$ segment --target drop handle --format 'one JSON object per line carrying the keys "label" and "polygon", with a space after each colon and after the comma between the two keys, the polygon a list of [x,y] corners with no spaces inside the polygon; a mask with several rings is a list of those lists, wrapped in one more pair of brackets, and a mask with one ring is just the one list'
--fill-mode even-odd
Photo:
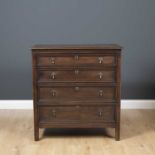
{"label": "drop handle", "polygon": [[103,77],[103,73],[101,72],[99,72],[99,79],[101,80]]}
{"label": "drop handle", "polygon": [[49,74],[49,79],[53,79],[54,81],[56,73],[54,72],[53,72]]}
{"label": "drop handle", "polygon": [[51,94],[54,98],[56,95],[56,91],[54,90],[50,90],[50,96]]}
{"label": "drop handle", "polygon": [[74,58],[75,60],[79,60],[79,56],[77,55],[75,55]]}
{"label": "drop handle", "polygon": [[103,116],[103,112],[101,111],[99,111],[98,116],[101,117]]}
{"label": "drop handle", "polygon": [[75,70],[75,75],[78,75],[79,74],[79,70]]}
{"label": "drop handle", "polygon": [[54,57],[50,57],[49,61],[50,61],[51,64],[55,64],[55,58]]}
{"label": "drop handle", "polygon": [[104,93],[103,90],[99,90],[99,96],[102,97]]}
{"label": "drop handle", "polygon": [[99,57],[98,60],[100,65],[101,64],[103,63],[103,57]]}
{"label": "drop handle", "polygon": [[75,86],[75,91],[79,91],[80,88],[77,86],[76,88]]}
{"label": "drop handle", "polygon": [[54,109],[53,108],[50,112],[51,117],[54,118],[56,117],[56,110]]}

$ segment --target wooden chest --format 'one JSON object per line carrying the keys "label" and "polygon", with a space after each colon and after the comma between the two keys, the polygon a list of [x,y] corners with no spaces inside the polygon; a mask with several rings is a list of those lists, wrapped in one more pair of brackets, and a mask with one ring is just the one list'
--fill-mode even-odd
{"label": "wooden chest", "polygon": [[35,141],[39,140],[39,128],[101,128],[108,127],[115,128],[115,139],[118,140],[120,139],[120,69],[121,47],[118,45],[112,45],[107,45],[37,45],[33,46],[32,51],[33,75],[33,90],[34,112],[34,131]]}

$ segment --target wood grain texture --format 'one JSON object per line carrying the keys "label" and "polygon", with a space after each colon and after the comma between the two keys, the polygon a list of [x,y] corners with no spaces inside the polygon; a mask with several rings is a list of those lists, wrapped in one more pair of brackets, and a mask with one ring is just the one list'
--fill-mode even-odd
{"label": "wood grain texture", "polygon": [[[39,110],[40,122],[47,123],[52,124],[56,123],[54,122],[62,124],[63,123],[67,125],[63,127],[67,127],[69,123],[73,122],[75,124],[79,124],[79,128],[81,124],[84,124],[86,128],[87,127],[87,123],[94,122],[99,122],[103,123],[108,122],[113,122],[115,121],[114,112],[114,106],[95,106],[97,105],[91,106],[83,106],[81,107],[77,105],[75,106],[52,106],[40,107]],[[74,128],[74,125],[71,126]],[[57,127],[56,125],[55,127]]]}
{"label": "wood grain texture", "polygon": [[[115,128],[115,139],[118,140],[120,139],[120,93],[120,58],[121,47],[118,45],[112,45],[107,45],[58,45],[37,45],[32,48],[33,62],[32,66],[33,68],[33,88],[34,108],[35,140],[38,140],[39,135],[38,128],[45,128],[49,127],[56,128],[56,127],[67,128],[73,127],[74,128],[85,128],[89,127],[93,128],[98,127],[111,127]],[[98,106],[99,100],[102,108]],[[78,101],[82,102],[79,104],[76,102]],[[90,100],[94,101],[89,103]],[[71,108],[70,106],[74,106]],[[52,119],[50,118],[55,117]]]}
{"label": "wood grain texture", "polygon": [[121,141],[115,142],[113,138],[114,134],[113,130],[107,128],[105,129],[49,129],[40,129],[40,136],[41,140],[36,143],[33,139],[33,110],[0,110],[0,155],[44,155],[42,154],[50,155],[85,155],[113,155],[111,154],[120,155],[155,155],[155,110],[122,110],[121,121]]}
{"label": "wood grain texture", "polygon": [[104,100],[108,99],[115,100],[116,96],[115,95],[115,87],[93,87],[89,86],[81,87],[77,85],[73,86],[69,86],[61,87],[56,86],[50,87],[39,87],[38,90],[39,94],[38,96],[38,100],[50,100],[52,101],[54,99],[64,99],[73,100],[77,100],[86,99],[84,100],[93,99]]}
{"label": "wood grain texture", "polygon": [[[100,64],[100,66],[114,66],[116,61],[114,56],[106,56],[103,54],[97,55],[93,55],[95,56],[89,54],[85,55],[84,54],[80,54],[79,51],[75,51],[77,52],[74,54],[75,50],[73,53],[71,50],[70,54],[65,55],[57,55],[53,54],[53,50],[51,50],[52,55],[47,55],[49,56],[42,55],[38,56],[37,61],[37,66],[52,66],[54,67],[58,65],[61,66],[70,66],[87,65],[95,65]],[[64,49],[64,52],[68,53],[69,51],[70,50],[65,51]],[[73,55],[71,55],[72,52]],[[39,49],[38,52],[40,51]],[[48,50],[47,52],[49,52]],[[95,54],[95,50],[94,53]],[[56,53],[56,50],[55,51]]]}
{"label": "wood grain texture", "polygon": [[51,70],[51,69],[38,70],[38,81],[41,82],[60,82],[64,81],[69,82],[115,82],[115,71],[111,70],[102,70],[104,69],[96,70],[82,70],[78,68],[74,68],[76,69],[67,70],[63,70],[59,71],[55,69]]}

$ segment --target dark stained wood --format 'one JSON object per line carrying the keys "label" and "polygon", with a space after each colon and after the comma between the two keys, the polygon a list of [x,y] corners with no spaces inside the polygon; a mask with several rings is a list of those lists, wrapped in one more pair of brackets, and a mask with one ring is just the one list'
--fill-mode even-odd
{"label": "dark stained wood", "polygon": [[47,82],[41,83],[43,82],[38,82],[38,84],[36,85],[41,86],[47,86],[45,87],[53,86],[51,87],[56,86],[66,86],[64,87],[69,86],[74,86],[72,87],[79,86],[95,86],[93,87],[100,86],[105,86],[103,87],[107,86],[111,86],[111,87],[115,86],[119,86],[119,84],[115,82],[66,82],[68,81],[64,82],[65,81],[61,82]]}
{"label": "dark stained wood", "polygon": [[65,98],[57,99],[58,98],[51,100],[39,100],[37,103],[38,106],[52,106],[50,105],[55,106],[69,106],[73,105],[76,106],[74,105],[85,106],[101,106],[106,105],[104,106],[110,105],[115,106],[116,104],[116,100],[108,99],[100,99],[100,100],[97,98],[93,98],[95,99],[89,98],[91,99],[86,98],[78,100],[68,100],[67,98],[63,99]]}
{"label": "dark stained wood", "polygon": [[81,121],[80,124],[78,121],[78,123],[74,121],[70,122],[64,122],[66,123],[60,122],[62,123],[58,122],[49,123],[43,122],[39,122],[39,128],[46,128],[44,127],[49,128],[102,128],[104,127],[107,128],[105,127],[110,128],[115,128],[115,123],[113,122],[96,122],[98,121],[90,122],[85,122]]}
{"label": "dark stained wood", "polygon": [[121,104],[120,106],[121,102],[120,104],[121,98],[121,55],[118,55],[117,58],[117,66],[116,70],[117,68],[116,78],[118,82],[118,86],[116,88],[116,96],[117,102],[116,107],[116,111],[115,116],[116,114],[115,118],[116,116],[116,121],[115,134],[115,138],[118,142],[120,139],[120,114],[121,116],[120,112]]}
{"label": "dark stained wood", "polygon": [[[33,80],[33,102],[34,116],[34,135],[35,141],[38,141],[39,139],[39,127],[38,112],[38,107],[36,103],[37,103],[37,70],[34,68],[32,68],[32,72],[33,78],[32,76]],[[36,54],[32,54],[32,63],[34,67],[36,64]]]}
{"label": "dark stained wood", "polygon": [[38,91],[39,95],[38,96],[38,100],[46,100],[61,99],[65,99],[67,98],[69,100],[78,100],[83,99],[87,100],[88,98],[91,99],[97,98],[101,100],[106,99],[113,99],[113,101],[116,97],[115,96],[115,87],[88,87],[71,86],[61,87],[57,87],[53,86],[55,87],[38,87]]}
{"label": "dark stained wood", "polygon": [[41,50],[54,49],[63,49],[61,50],[70,49],[81,49],[79,50],[87,49],[91,49],[89,50],[93,49],[97,50],[95,49],[107,49],[105,50],[109,49],[114,50],[118,50],[122,49],[122,47],[116,44],[92,44],[94,45],[90,44],[85,45],[87,44],[80,45],[82,44],[79,45],[77,44],[72,45],[74,44],[70,45],[62,44],[58,45],[58,44],[53,45],[55,44],[51,45],[47,44],[48,45],[42,44],[44,45],[39,44],[38,45],[34,45],[32,48],[32,50],[39,50],[37,49]]}
{"label": "dark stained wood", "polygon": [[64,82],[62,81],[71,82],[115,82],[116,78],[115,77],[115,71],[113,70],[101,70],[103,69],[97,70],[91,70],[93,69],[87,70],[83,70],[76,68],[75,69],[67,70],[58,70],[54,69],[52,70],[50,69],[38,70],[37,78],[38,76],[38,82]]}
{"label": "dark stained wood", "polygon": [[115,65],[115,57],[113,56],[107,56],[103,55],[97,56],[90,56],[92,55],[85,56],[80,54],[76,54],[67,56],[68,55],[63,56],[57,55],[59,56],[55,55],[57,56],[54,55],[50,56],[45,56],[43,53],[41,56],[40,54],[37,60],[37,65],[40,66],[50,66],[54,67],[58,65],[61,66],[71,66],[88,65],[101,65],[99,66],[105,65],[103,66],[108,65]]}
{"label": "dark stained wood", "polygon": [[115,139],[118,140],[120,139],[120,73],[121,61],[120,63],[121,55],[121,47],[118,45],[112,45],[109,44],[105,45],[37,45],[33,46],[32,50],[33,74],[33,90],[34,112],[34,130],[35,140],[39,140],[39,128],[47,128],[51,127],[54,128],[58,127],[67,128],[85,128],[106,127],[110,127],[115,128]]}
{"label": "dark stained wood", "polygon": [[77,105],[73,106],[51,106],[39,107],[39,121],[43,123],[47,123],[51,124],[55,122],[65,123],[73,122],[77,122],[80,126],[80,122],[102,122],[113,122],[113,124],[115,120],[114,113],[114,106],[87,106],[81,107]]}

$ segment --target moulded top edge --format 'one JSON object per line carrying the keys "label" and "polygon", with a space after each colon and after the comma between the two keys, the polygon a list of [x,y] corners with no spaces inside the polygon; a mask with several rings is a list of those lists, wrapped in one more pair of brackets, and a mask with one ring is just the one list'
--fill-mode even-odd
{"label": "moulded top edge", "polygon": [[70,50],[75,49],[105,49],[116,50],[120,50],[123,48],[119,45],[115,44],[36,44],[38,45],[34,45],[32,48],[32,50],[51,50],[49,49],[53,50],[56,49],[60,50],[63,49],[61,50],[68,49],[72,49]]}

